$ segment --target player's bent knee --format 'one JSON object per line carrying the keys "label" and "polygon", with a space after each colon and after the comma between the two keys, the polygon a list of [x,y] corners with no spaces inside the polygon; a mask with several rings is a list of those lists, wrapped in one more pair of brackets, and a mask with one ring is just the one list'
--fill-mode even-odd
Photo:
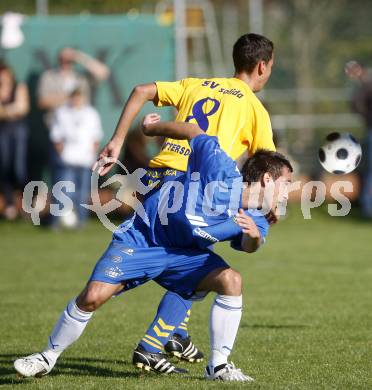
{"label": "player's bent knee", "polygon": [[85,311],[94,311],[98,309],[102,304],[103,302],[102,298],[98,289],[91,288],[93,289],[88,289],[83,295],[79,296],[77,300],[77,304],[79,308]]}
{"label": "player's bent knee", "polygon": [[76,301],[77,305],[81,310],[91,312],[96,310],[117,292],[123,286],[109,285],[105,284],[107,283],[94,282],[90,282],[82,292],[77,298]]}
{"label": "player's bent knee", "polygon": [[242,278],[239,272],[236,271],[231,268],[228,268],[223,271],[221,275],[221,279],[220,280],[222,289],[223,289],[222,293],[226,295],[232,295],[237,296],[241,295],[242,291]]}
{"label": "player's bent knee", "polygon": [[219,294],[235,296],[241,295],[242,291],[242,279],[240,273],[236,271],[231,268],[218,268],[213,271],[209,274],[201,281],[197,287],[196,291],[198,292],[213,291]]}
{"label": "player's bent knee", "polygon": [[88,312],[92,312],[94,311],[100,306],[99,301],[99,296],[96,292],[91,290],[86,289],[77,297],[76,302],[78,308],[84,311]]}

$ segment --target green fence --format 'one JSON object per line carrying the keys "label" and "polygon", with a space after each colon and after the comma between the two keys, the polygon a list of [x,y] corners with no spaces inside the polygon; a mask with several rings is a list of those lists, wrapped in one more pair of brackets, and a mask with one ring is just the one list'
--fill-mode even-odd
{"label": "green fence", "polygon": [[[80,15],[75,16],[27,17],[22,27],[25,39],[23,45],[15,49],[2,50],[1,54],[14,69],[18,79],[26,81],[29,85],[32,107],[30,118],[30,139],[31,177],[40,176],[42,169],[47,160],[48,138],[48,133],[43,122],[41,113],[37,109],[35,92],[38,80],[43,71],[56,65],[57,53],[63,46],[69,46],[83,51],[99,59],[109,66],[111,73],[110,78],[93,88],[92,99],[101,116],[105,135],[104,141],[110,137],[117,121],[124,103],[132,89],[136,84],[160,80],[174,80],[174,50],[173,27],[160,25],[155,17],[150,15],[141,15],[133,17],[122,15],[102,16]],[[153,110],[153,106],[148,103],[141,115]],[[171,116],[171,110],[162,110],[162,114],[165,119]]]}

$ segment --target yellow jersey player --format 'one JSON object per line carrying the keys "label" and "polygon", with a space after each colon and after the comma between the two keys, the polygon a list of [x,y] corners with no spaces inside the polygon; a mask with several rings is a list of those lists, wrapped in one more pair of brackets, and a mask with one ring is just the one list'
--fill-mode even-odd
{"label": "yellow jersey player", "polygon": [[[101,152],[99,158],[107,162],[100,170],[100,175],[105,175],[112,167],[119,156],[127,132],[136,116],[146,102],[151,101],[158,107],[173,106],[178,110],[176,121],[195,123],[209,135],[218,137],[219,145],[231,158],[244,160],[258,149],[275,150],[270,119],[268,113],[255,94],[263,88],[270,76],[273,63],[273,43],[265,37],[257,34],[245,34],[236,41],[233,48],[233,57],[235,72],[232,78],[188,78],[173,82],[157,82],[136,86],[125,105],[115,131],[111,139]],[[152,370],[151,362],[156,354],[161,353],[164,346],[167,352],[190,362],[197,362],[203,360],[203,355],[191,341],[187,331],[191,302],[183,299],[175,293],[167,292],[161,302],[156,316],[134,353],[133,360],[134,365],[139,353],[147,358]],[[191,151],[188,141],[166,138],[159,154],[150,161],[148,175],[157,179],[169,174],[175,176],[187,170],[188,157]],[[219,361],[228,355],[228,351],[212,350],[211,359]],[[183,321],[176,320],[173,315],[176,306],[184,311]]]}
{"label": "yellow jersey player", "polygon": [[[234,78],[207,78],[203,79],[189,78],[174,82],[157,82],[135,86],[123,110],[115,131],[111,139],[100,153],[99,159],[111,159],[101,171],[101,175],[107,174],[119,156],[127,132],[136,116],[147,101],[151,101],[158,106],[174,106],[178,111],[176,121],[185,121],[198,124],[200,128],[208,134],[217,136],[222,149],[232,158],[237,159],[247,151],[250,155],[259,148],[275,150],[272,138],[272,132],[269,114],[255,94],[263,88],[270,76],[273,63],[273,43],[265,37],[255,34],[246,34],[239,38],[234,46],[233,55],[235,70]],[[161,152],[149,162],[150,167],[166,167],[186,171],[187,162],[190,149],[187,141],[181,141],[166,139]]]}
{"label": "yellow jersey player", "polygon": [[[272,139],[272,133],[269,115],[248,84],[238,77],[231,78],[219,78],[203,79],[189,78],[176,82],[156,82],[157,96],[156,105],[161,106],[175,106],[178,111],[176,121],[195,123],[209,135],[217,136],[222,149],[232,158],[236,160],[247,152],[252,155],[258,148],[275,149]],[[187,141],[166,139],[160,153],[150,161],[149,167],[167,167],[186,172],[190,148]],[[269,75],[271,68],[271,63],[264,67]]]}

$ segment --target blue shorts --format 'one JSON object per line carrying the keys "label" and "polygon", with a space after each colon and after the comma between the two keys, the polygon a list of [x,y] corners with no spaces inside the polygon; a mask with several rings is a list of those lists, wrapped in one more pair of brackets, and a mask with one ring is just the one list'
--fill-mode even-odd
{"label": "blue shorts", "polygon": [[194,295],[196,288],[200,281],[206,277],[210,272],[218,268],[227,268],[229,266],[221,257],[209,250],[189,249],[157,247],[141,247],[129,246],[125,242],[117,240],[113,240],[94,268],[90,281],[97,281],[114,284],[125,283],[124,290],[128,290],[145,283],[150,280],[153,280],[166,289],[174,292],[186,299],[190,299]]}

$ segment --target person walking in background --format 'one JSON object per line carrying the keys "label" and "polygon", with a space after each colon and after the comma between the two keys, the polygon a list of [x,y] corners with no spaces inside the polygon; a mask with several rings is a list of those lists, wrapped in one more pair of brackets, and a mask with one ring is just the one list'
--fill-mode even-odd
{"label": "person walking in background", "polygon": [[[75,184],[75,191],[68,195],[72,199],[75,212],[77,216],[77,225],[82,226],[87,219],[88,215],[88,210],[80,205],[88,202],[90,190],[91,167],[96,159],[99,143],[103,135],[100,118],[98,113],[92,106],[88,104],[84,91],[83,86],[78,86],[72,92],[66,104],[56,110],[52,120],[50,137],[55,150],[61,161],[61,166],[57,180],[70,181]],[[53,218],[53,224],[55,227],[58,223],[57,218]]]}
{"label": "person walking in background", "polygon": [[1,61],[0,66],[0,192],[3,196],[5,201],[4,215],[6,219],[12,220],[16,218],[18,214],[15,199],[14,190],[18,189],[22,190],[27,180],[27,165],[26,161],[27,151],[27,141],[28,127],[26,117],[29,111],[29,98],[27,86],[16,81],[14,74],[10,67]]}
{"label": "person walking in background", "polygon": [[346,74],[353,80],[357,81],[357,86],[352,98],[352,109],[363,117],[367,131],[363,153],[365,163],[364,166],[365,167],[362,181],[362,188],[360,196],[361,208],[363,217],[368,218],[372,218],[372,76],[368,69],[363,66],[359,63],[355,61],[349,61],[345,67]]}

